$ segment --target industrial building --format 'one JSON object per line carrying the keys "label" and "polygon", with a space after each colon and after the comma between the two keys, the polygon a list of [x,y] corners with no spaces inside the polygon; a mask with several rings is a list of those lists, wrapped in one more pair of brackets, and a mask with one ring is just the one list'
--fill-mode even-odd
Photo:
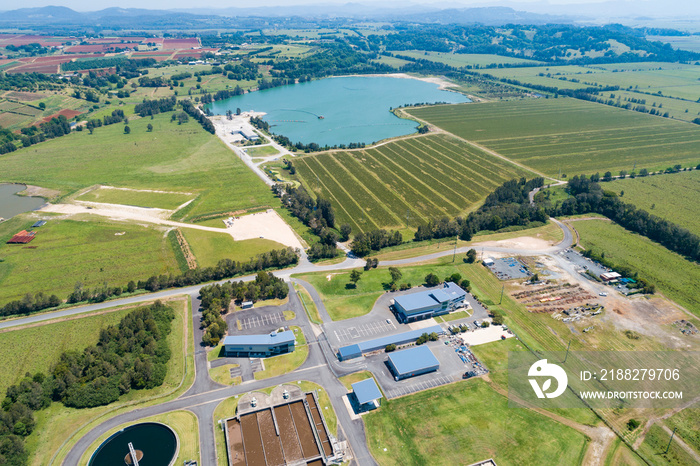
{"label": "industrial building", "polygon": [[600,276],[601,280],[608,283],[613,283],[621,278],[620,274],[616,272],[609,272],[607,273],[602,273]]}
{"label": "industrial building", "polygon": [[373,378],[369,378],[362,381],[358,382],[352,384],[353,393],[358,405],[360,411],[365,411],[377,408],[379,405],[379,401],[383,396],[376,383]]}
{"label": "industrial building", "polygon": [[389,356],[388,365],[396,380],[400,380],[424,374],[438,370],[439,366],[439,362],[432,352],[427,346],[422,345],[393,353]]}
{"label": "industrial building", "polygon": [[355,344],[345,346],[340,348],[338,352],[338,356],[341,361],[345,361],[351,359],[360,357],[365,353],[383,349],[390,344],[401,345],[414,342],[424,333],[431,334],[431,333],[444,334],[445,330],[439,325],[434,326],[387,336]]}
{"label": "industrial building", "polygon": [[273,333],[261,335],[238,335],[225,337],[223,341],[224,352],[225,356],[232,357],[268,357],[293,352],[295,348],[295,336],[293,331],[289,330],[278,333]]}
{"label": "industrial building", "polygon": [[256,141],[259,139],[259,135],[251,129],[243,127],[244,128],[240,128],[238,132],[245,138],[250,141]]}
{"label": "industrial building", "polygon": [[423,291],[397,297],[394,303],[394,308],[400,321],[404,323],[408,323],[426,319],[439,315],[448,313],[464,305],[464,301],[466,296],[466,292],[453,282],[447,282],[437,289]]}

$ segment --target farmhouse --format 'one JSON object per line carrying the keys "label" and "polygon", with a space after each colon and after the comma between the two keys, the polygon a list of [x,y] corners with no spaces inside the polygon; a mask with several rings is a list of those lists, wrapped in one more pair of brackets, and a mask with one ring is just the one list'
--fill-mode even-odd
{"label": "farmhouse", "polygon": [[238,335],[225,337],[223,341],[224,350],[224,354],[229,357],[266,357],[293,352],[295,348],[295,336],[293,331],[288,330],[280,333],[273,333],[262,335]]}
{"label": "farmhouse", "polygon": [[422,345],[393,353],[389,356],[388,365],[396,380],[400,380],[424,374],[438,370],[439,366],[439,362],[432,352],[427,346]]}
{"label": "farmhouse", "polygon": [[399,320],[405,323],[413,322],[430,318],[441,314],[445,314],[463,305],[467,293],[461,288],[452,282],[447,282],[443,284],[442,288],[414,293],[396,298],[394,305]]}

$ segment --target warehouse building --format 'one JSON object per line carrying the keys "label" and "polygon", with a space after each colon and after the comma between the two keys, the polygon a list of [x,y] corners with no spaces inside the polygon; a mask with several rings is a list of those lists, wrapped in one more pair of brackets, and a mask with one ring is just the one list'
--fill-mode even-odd
{"label": "warehouse building", "polygon": [[273,333],[262,335],[238,335],[225,337],[223,341],[224,352],[225,356],[232,357],[268,357],[293,352],[295,348],[295,336],[293,331],[289,330],[278,333]]}
{"label": "warehouse building", "polygon": [[365,353],[380,350],[391,344],[399,346],[405,344],[415,342],[419,337],[425,333],[429,334],[433,333],[444,334],[445,330],[439,325],[433,326],[378,338],[359,343],[341,347],[338,352],[338,356],[341,361],[345,361],[351,359],[360,357]]}
{"label": "warehouse building", "polygon": [[400,321],[404,323],[408,323],[426,319],[439,315],[448,313],[464,305],[464,301],[466,296],[466,292],[453,282],[445,282],[441,288],[423,291],[397,297],[394,304],[394,308]]}
{"label": "warehouse building", "polygon": [[422,345],[396,352],[389,356],[388,363],[390,369],[397,381],[435,371],[439,369],[439,362],[432,352],[427,346]]}

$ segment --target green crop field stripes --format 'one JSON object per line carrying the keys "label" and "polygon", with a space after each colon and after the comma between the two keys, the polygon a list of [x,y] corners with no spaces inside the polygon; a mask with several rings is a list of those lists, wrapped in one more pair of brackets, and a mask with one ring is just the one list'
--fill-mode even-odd
{"label": "green crop field stripes", "polygon": [[351,151],[333,151],[300,158],[297,163],[298,173],[312,190],[329,199],[335,204],[339,223],[348,223],[359,231],[380,227],[391,228],[414,227],[442,216],[454,217],[469,212],[491,191],[505,180],[527,175],[527,171],[475,148],[449,135],[439,134],[402,139],[370,149]]}
{"label": "green crop field stripes", "polygon": [[411,113],[461,137],[487,147],[506,157],[549,175],[556,175],[559,170],[573,174],[611,171],[616,174],[620,170],[632,171],[635,167],[656,170],[679,163],[686,166],[697,164],[700,150],[700,128],[691,124],[584,101],[562,98],[480,104],[465,104],[414,109]]}

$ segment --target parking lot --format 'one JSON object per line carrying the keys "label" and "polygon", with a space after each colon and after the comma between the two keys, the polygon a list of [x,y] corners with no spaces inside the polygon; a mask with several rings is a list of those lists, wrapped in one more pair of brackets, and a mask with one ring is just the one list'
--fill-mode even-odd
{"label": "parking lot", "polygon": [[611,270],[585,257],[578,252],[571,249],[567,249],[559,253],[559,254],[574,265],[581,269],[582,274],[587,270],[598,276]]}
{"label": "parking lot", "polygon": [[374,321],[345,328],[339,328],[333,331],[336,339],[342,344],[351,343],[357,339],[361,339],[365,340],[381,336],[395,332],[398,329],[397,324],[390,320],[388,324],[386,320],[382,320],[378,321]]}
{"label": "parking lot", "polygon": [[253,316],[239,319],[241,323],[241,329],[245,330],[263,326],[276,325],[280,325],[285,321],[284,314],[277,312],[279,313],[272,313],[260,315]]}
{"label": "parking lot", "polygon": [[[446,376],[435,376],[435,372],[432,378],[417,377],[414,379],[414,383],[410,383],[405,385],[400,385],[396,387],[385,390],[385,396],[389,399],[398,397],[443,385],[451,383],[457,380],[455,377]],[[424,380],[415,381],[415,379],[422,379]]]}
{"label": "parking lot", "polygon": [[523,263],[517,259],[512,257],[510,258],[493,259],[493,264],[487,267],[501,280],[506,280],[526,278],[532,275],[531,273]]}

